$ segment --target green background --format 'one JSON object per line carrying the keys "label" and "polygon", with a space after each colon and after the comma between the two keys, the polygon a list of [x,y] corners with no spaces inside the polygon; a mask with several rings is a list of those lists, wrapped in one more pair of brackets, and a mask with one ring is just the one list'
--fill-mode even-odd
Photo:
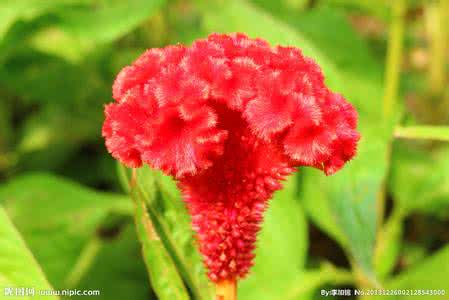
{"label": "green background", "polygon": [[[101,134],[104,105],[111,101],[111,86],[117,72],[138,57],[145,49],[179,43],[188,44],[213,32],[241,32],[268,40],[272,44],[297,46],[321,65],[329,87],[345,96],[359,111],[359,129],[362,136],[357,157],[338,174],[328,178],[316,170],[301,168],[273,198],[259,237],[256,262],[249,277],[239,282],[239,298],[248,300],[321,299],[321,290],[368,289],[412,290],[410,294],[359,298],[366,299],[449,299],[449,93],[448,84],[449,0],[298,0],[208,1],[128,0],[0,0],[0,299],[9,299],[4,294],[4,287],[35,287],[37,296],[28,299],[53,299],[37,295],[37,289],[88,289],[101,291],[97,299],[213,299],[213,290],[208,281],[193,239],[188,217],[174,181],[146,167],[137,170],[135,184],[130,188],[131,172],[117,164],[106,151]],[[429,290],[447,289],[444,296],[432,296],[424,294]],[[353,299],[357,297],[336,296],[332,299]]]}

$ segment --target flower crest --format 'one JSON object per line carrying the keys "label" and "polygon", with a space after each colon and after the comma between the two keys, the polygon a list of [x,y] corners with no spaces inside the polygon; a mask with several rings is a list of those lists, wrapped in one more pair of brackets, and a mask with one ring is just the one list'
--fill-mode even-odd
{"label": "flower crest", "polygon": [[103,133],[108,151],[125,165],[135,168],[145,163],[170,175],[177,179],[192,217],[192,224],[212,280],[216,281],[245,276],[252,263],[254,244],[267,203],[273,192],[281,187],[279,181],[299,166],[311,166],[322,170],[328,175],[333,174],[355,155],[359,134],[356,130],[357,114],[353,106],[340,95],[329,90],[324,83],[324,77],[318,65],[311,59],[304,56],[299,49],[291,47],[272,47],[263,39],[251,39],[239,33],[230,35],[212,34],[206,39],[196,41],[189,47],[180,45],[148,50],[131,65],[124,68],[118,75],[113,86],[113,98],[117,101],[106,106]]}

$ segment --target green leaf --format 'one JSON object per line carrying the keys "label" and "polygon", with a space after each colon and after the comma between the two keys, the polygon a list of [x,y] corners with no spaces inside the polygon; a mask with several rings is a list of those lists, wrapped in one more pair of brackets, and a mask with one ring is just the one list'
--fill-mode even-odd
{"label": "green leaf", "polygon": [[[28,47],[16,52],[0,67],[0,78],[2,83],[8,86],[8,88],[29,102],[46,103],[59,103],[60,109],[69,106],[74,103],[81,105],[85,103],[87,98],[102,97],[103,99],[96,100],[96,104],[102,103],[110,97],[108,89],[110,84],[101,76],[98,63],[88,57],[82,63],[74,65],[62,59],[46,54],[37,51]],[[61,95],[64,95],[64,102],[61,102]],[[85,90],[87,85],[90,90]],[[51,82],[54,84],[47,84]]]}
{"label": "green leaf", "polygon": [[[19,143],[16,149],[23,154],[28,153],[36,154],[38,151],[42,152],[47,150],[53,146],[60,146],[65,149],[71,149],[76,148],[82,142],[86,140],[91,139],[97,134],[98,128],[97,120],[93,120],[86,118],[84,124],[80,120],[79,116],[73,115],[67,115],[69,110],[59,106],[47,106],[39,112],[30,116],[23,124],[22,133]],[[70,128],[74,123],[80,126]]]}
{"label": "green leaf", "polygon": [[155,13],[165,2],[164,0],[132,0],[128,1],[112,0],[104,1],[93,1],[94,5],[66,10],[62,10],[58,13],[59,21],[59,25],[61,29],[81,39],[92,41],[96,43],[108,43],[124,35],[136,27]]}
{"label": "green leaf", "polygon": [[[69,10],[80,5],[85,5],[90,3],[94,0],[62,0],[58,1],[36,0],[3,0],[0,4],[0,65],[3,63],[5,58],[11,53],[18,50],[23,45],[28,43],[29,39],[50,27],[54,24],[54,13],[60,11]],[[45,41],[37,42],[32,40],[31,43],[35,43],[39,47],[43,49],[53,49],[55,53],[62,54],[66,58],[73,58],[80,56],[75,52],[77,48],[79,50],[86,46],[78,41],[66,39],[59,41],[51,38]]]}
{"label": "green leaf", "polygon": [[79,63],[89,51],[93,47],[93,43],[91,41],[87,41],[74,36],[64,31],[60,28],[52,24],[44,24],[41,28],[31,35],[28,41],[29,45],[40,52],[59,57],[72,63]]}
{"label": "green leaf", "polygon": [[24,20],[29,21],[38,17],[43,14],[61,7],[64,7],[71,4],[80,4],[88,2],[91,2],[91,0],[61,0],[57,1],[35,0],[3,0],[0,4],[0,42],[5,34],[10,28],[13,24],[19,20]]}
{"label": "green leaf", "polygon": [[114,237],[103,241],[97,256],[91,267],[76,287],[77,289],[86,290],[100,290],[102,299],[115,300],[129,299],[144,300],[149,299],[150,287],[147,277],[147,273],[143,260],[142,262],[141,247],[134,227],[129,224]]}
{"label": "green leaf", "polygon": [[156,183],[160,192],[160,196],[156,204],[157,214],[161,216],[160,227],[166,233],[165,239],[184,280],[194,295],[195,299],[202,299],[206,300],[212,298],[212,288],[211,283],[206,275],[206,271],[203,264],[202,259],[197,248],[197,244],[194,238],[189,215],[175,182],[172,178],[154,170],[156,178]]}
{"label": "green leaf", "polygon": [[401,265],[402,269],[407,268],[416,264],[423,260],[429,256],[429,249],[427,249],[427,245],[418,241],[414,242],[410,242],[405,240],[404,241],[401,246]]}
{"label": "green leaf", "polygon": [[[133,175],[130,182],[130,189],[131,195],[135,203],[135,220],[138,236],[142,246],[143,257],[148,271],[151,284],[159,299],[189,299],[189,296],[170,254],[161,240],[158,233],[155,228],[147,210],[147,201],[151,201],[155,196],[154,185],[148,189],[143,188]],[[148,179],[155,181],[150,177],[145,177]]]}
{"label": "green leaf", "polygon": [[[88,58],[81,64],[73,65],[59,58],[51,57],[27,48],[22,52],[18,52],[8,58],[5,64],[0,66],[0,85],[8,88],[20,101],[19,107],[24,106],[27,113],[20,113],[19,129],[16,133],[17,144],[16,152],[19,156],[18,167],[22,170],[52,170],[62,166],[86,141],[98,143],[98,133],[101,127],[103,105],[110,97],[110,78],[101,73],[98,62],[94,59]],[[63,94],[64,101],[60,101]],[[28,111],[32,105],[33,109]]]}
{"label": "green leaf", "polygon": [[[13,134],[12,119],[12,107],[13,101],[1,93],[0,94],[0,151],[0,156],[8,151],[12,143]],[[2,164],[0,159],[0,171],[2,168]]]}
{"label": "green leaf", "polygon": [[[388,168],[387,154],[392,134],[392,130],[395,119],[378,121],[382,119],[380,101],[382,97],[382,68],[373,58],[364,42],[359,38],[344,18],[339,14],[329,10],[312,11],[305,19],[296,20],[296,27],[323,48],[328,49],[336,59],[342,78],[352,83],[344,86],[340,92],[355,106],[359,114],[359,128],[362,137],[359,144],[357,156],[350,162],[337,174],[330,177],[325,177],[317,171],[307,170],[305,178],[303,198],[312,218],[320,227],[331,235],[342,245],[358,268],[362,270],[366,278],[375,284],[373,259],[375,246],[377,221],[376,205]],[[335,31],[324,30],[324,28],[334,28]]]}
{"label": "green leaf", "polygon": [[448,214],[449,210],[449,148],[445,147],[433,152],[429,151],[428,149],[420,150],[403,143],[396,143],[394,149],[392,163],[393,161],[390,182],[390,188],[399,209],[405,215],[416,211],[434,214]]}
{"label": "green leaf", "polygon": [[[315,223],[337,240],[347,252],[350,257],[362,270],[369,279],[374,281],[374,274],[372,258],[374,250],[374,246],[376,231],[376,212],[375,208],[376,196],[376,192],[380,187],[380,183],[373,180],[368,174],[364,175],[361,170],[342,170],[340,174],[336,175],[332,178],[327,178],[318,171],[307,170],[304,185],[303,199],[307,204],[311,216]],[[324,211],[319,209],[324,207]]]}
{"label": "green leaf", "polygon": [[376,274],[381,278],[385,278],[389,276],[395,266],[401,247],[402,236],[404,229],[403,221],[404,221],[402,213],[398,210],[395,207],[392,214],[389,218],[382,226],[379,230],[374,256],[374,261]]}
{"label": "green leaf", "polygon": [[34,288],[35,297],[31,296],[20,297],[22,299],[59,299],[55,296],[38,296],[38,290],[52,290],[42,271],[17,230],[7,215],[3,207],[0,205],[0,289],[2,293],[1,299],[10,287],[13,293],[15,293],[15,288]]}
{"label": "green leaf", "polygon": [[[193,295],[194,299],[202,299],[207,300],[212,297],[212,292],[210,283],[208,279],[199,253],[196,244],[190,224],[190,219],[183,201],[174,181],[169,177],[162,174],[161,172],[152,170],[149,167],[145,166],[136,170],[136,178],[137,186],[148,207],[148,212],[155,230],[174,261],[184,281]],[[120,167],[119,174],[125,175],[130,180],[130,173]]]}
{"label": "green leaf", "polygon": [[[17,177],[0,188],[0,200],[24,237],[33,253],[42,266],[50,281],[56,288],[65,288],[69,282],[70,275],[83,259],[82,255],[92,239],[96,237],[98,231],[110,215],[131,216],[132,212],[132,203],[127,196],[92,191],[78,184],[56,176],[43,173],[35,173]],[[82,272],[90,266],[88,264]]]}
{"label": "green leaf", "polygon": [[303,35],[299,34],[295,29],[276,19],[255,6],[243,1],[229,0],[220,4],[209,1],[198,1],[200,9],[204,13],[203,18],[203,26],[208,33],[217,32],[244,32],[252,37],[260,37],[265,39],[274,45],[280,44],[285,46],[289,45],[299,47],[303,50],[304,54],[312,57],[319,63],[327,77],[327,84],[333,87],[337,87],[343,85],[335,67],[324,53],[312,43]]}
{"label": "green leaf", "polygon": [[277,1],[265,0],[251,0],[251,2],[263,8],[272,14],[278,15],[279,14],[286,14],[291,11],[300,11],[306,9],[309,4],[307,0],[281,0]]}
{"label": "green leaf", "polygon": [[345,8],[349,10],[353,10],[359,13],[361,12],[371,14],[377,17],[380,17],[384,19],[388,18],[390,14],[388,2],[387,0],[327,0],[325,5],[336,6],[340,6]]}
{"label": "green leaf", "polygon": [[76,62],[89,51],[95,49],[96,45],[109,43],[127,34],[153,15],[166,2],[162,0],[133,0],[124,2],[119,0],[61,0],[57,1],[35,0],[4,0],[0,5],[0,52],[5,53],[23,43],[30,37],[31,44],[42,50]]}
{"label": "green leaf", "polygon": [[329,284],[336,286],[350,285],[354,284],[353,276],[350,271],[338,269],[326,262],[317,269],[307,270],[301,273],[301,275],[297,277],[296,281],[293,283],[283,299],[290,300],[317,299],[319,293],[318,288],[328,287]]}
{"label": "green leaf", "polygon": [[297,176],[292,176],[288,181],[284,183],[284,188],[276,193],[270,203],[269,207],[265,214],[263,225],[257,243],[255,263],[247,279],[242,280],[239,286],[239,296],[243,299],[290,299],[290,295],[294,294],[296,299],[307,299],[304,294],[297,295],[295,291],[298,284],[302,284],[301,279],[305,277],[303,273],[306,258],[308,242],[307,239],[307,225],[303,211],[297,199]]}
{"label": "green leaf", "polygon": [[397,138],[416,139],[429,139],[443,141],[449,141],[449,126],[428,126],[420,125],[422,126],[417,126],[397,127],[394,133]]}
{"label": "green leaf", "polygon": [[391,297],[387,299],[396,299],[400,300],[411,299],[426,299],[430,298],[441,299],[449,299],[449,295],[447,291],[447,275],[449,271],[449,246],[446,246],[431,256],[417,264],[406,270],[388,282],[386,288],[390,289],[405,290],[444,290],[446,294],[438,296],[431,296],[427,294],[422,294],[421,296],[411,295]]}

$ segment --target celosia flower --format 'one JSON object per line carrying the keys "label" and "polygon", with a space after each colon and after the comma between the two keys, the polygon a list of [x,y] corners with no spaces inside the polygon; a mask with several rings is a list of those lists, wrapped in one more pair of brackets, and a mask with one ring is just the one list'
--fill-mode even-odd
{"label": "celosia flower", "polygon": [[332,92],[325,86],[323,75],[318,65],[296,48],[279,46],[272,48],[265,40],[248,38],[245,34],[226,35],[212,34],[207,39],[194,42],[190,48],[180,45],[148,50],[130,66],[125,67],[118,75],[113,86],[113,98],[117,101],[106,106],[103,133],[109,153],[128,167],[136,168],[145,163],[172,176],[177,180],[191,215],[191,219],[210,279],[214,281],[231,280],[245,276],[252,264],[256,239],[268,201],[281,186],[280,181],[300,166],[311,166],[322,170],[328,175],[333,174],[355,155],[359,135],[356,130],[357,114],[352,105],[340,95]]}

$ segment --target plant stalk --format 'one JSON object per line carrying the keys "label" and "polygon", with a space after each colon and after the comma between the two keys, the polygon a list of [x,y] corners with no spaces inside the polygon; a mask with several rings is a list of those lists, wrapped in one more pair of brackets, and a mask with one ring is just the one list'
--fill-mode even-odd
{"label": "plant stalk", "polygon": [[216,300],[237,300],[237,283],[235,279],[233,280],[224,280],[217,283],[216,284]]}
{"label": "plant stalk", "polygon": [[443,94],[446,80],[446,52],[448,48],[447,20],[449,5],[449,0],[440,0],[437,2],[430,3],[427,8],[426,13],[427,29],[429,33],[430,51],[429,81],[429,85],[432,95],[440,97]]}
{"label": "plant stalk", "polygon": [[404,19],[404,15],[406,7],[405,0],[395,0],[392,4],[392,21],[389,34],[387,53],[387,57],[385,75],[385,89],[383,103],[383,112],[386,119],[390,117],[394,110],[398,95],[399,80],[403,53]]}
{"label": "plant stalk", "polygon": [[81,279],[92,266],[103,244],[101,240],[97,236],[93,236],[81,252],[78,259],[75,264],[73,268],[66,278],[64,283],[65,287],[70,289],[76,287],[81,280]]}
{"label": "plant stalk", "polygon": [[[382,107],[384,120],[385,124],[388,124],[393,116],[394,110],[397,102],[400,78],[401,68],[403,57],[403,47],[406,6],[406,0],[395,0],[392,4],[392,18],[389,33],[386,62],[384,84],[384,91]],[[384,182],[379,192],[376,203],[377,215],[377,227],[380,228],[385,214],[386,188],[386,184]],[[387,150],[387,161],[390,162],[391,152],[391,143]]]}
{"label": "plant stalk", "polygon": [[449,126],[431,126],[421,125],[419,126],[412,126],[402,127],[400,126],[395,129],[394,134],[396,138],[411,139],[437,140],[438,141],[449,141]]}

